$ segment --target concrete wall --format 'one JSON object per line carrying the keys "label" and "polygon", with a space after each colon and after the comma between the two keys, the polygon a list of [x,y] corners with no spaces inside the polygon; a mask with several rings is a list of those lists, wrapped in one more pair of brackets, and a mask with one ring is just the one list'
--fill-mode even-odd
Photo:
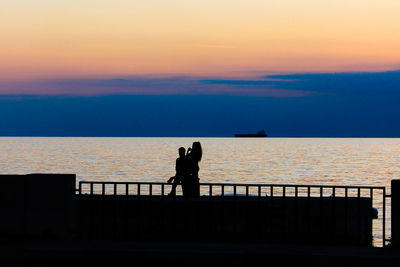
{"label": "concrete wall", "polygon": [[372,200],[368,198],[345,198],[267,197],[204,197],[189,199],[156,196],[152,197],[122,196],[75,195],[75,174],[31,174],[29,175],[0,175],[0,236],[51,238],[114,239],[205,242],[245,242],[354,245],[369,246],[372,241]]}
{"label": "concrete wall", "polygon": [[125,239],[134,240],[189,241],[210,242],[214,241],[223,242],[268,242],[310,244],[333,244],[370,246],[372,239],[372,202],[370,198],[309,198],[288,198],[276,197],[272,198],[218,197],[201,197],[197,199],[151,197],[97,196],[82,196],[77,204],[78,231],[81,238],[88,239]]}
{"label": "concrete wall", "polygon": [[0,236],[9,236],[51,238],[71,238],[75,226],[74,217],[75,174],[29,174],[27,175],[0,175],[0,212],[1,216],[0,225]]}

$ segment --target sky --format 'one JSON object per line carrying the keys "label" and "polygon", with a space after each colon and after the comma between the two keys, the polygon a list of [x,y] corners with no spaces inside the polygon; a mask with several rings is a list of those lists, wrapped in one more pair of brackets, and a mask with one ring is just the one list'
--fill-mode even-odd
{"label": "sky", "polygon": [[263,129],[272,136],[333,137],[400,137],[399,116],[400,110],[395,100],[400,100],[400,0],[336,0],[228,0],[211,1],[155,0],[140,1],[72,0],[2,0],[0,4],[0,113],[0,135],[33,136],[229,136],[238,131],[256,131]]}

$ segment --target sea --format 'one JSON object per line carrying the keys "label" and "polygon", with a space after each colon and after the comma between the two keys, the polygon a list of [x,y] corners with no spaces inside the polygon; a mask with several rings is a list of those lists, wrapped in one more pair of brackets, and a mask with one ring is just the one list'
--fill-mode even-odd
{"label": "sea", "polygon": [[400,179],[400,138],[201,138],[128,138],[58,137],[0,137],[0,173],[7,174],[50,173],[72,173],[77,175],[77,180],[102,181],[133,181],[164,182],[175,173],[175,161],[178,156],[179,147],[189,148],[194,141],[200,141],[203,151],[199,175],[201,182],[234,183],[301,184],[338,185],[390,186],[391,179]]}
{"label": "sea", "polygon": [[[216,183],[320,185],[372,186],[386,187],[389,195],[391,179],[400,179],[400,138],[204,138],[200,137],[186,138],[135,138],[53,137],[0,137],[0,174],[57,173],[75,173],[78,181],[159,182],[165,182],[175,174],[175,161],[178,156],[179,147],[189,148],[195,140],[201,143],[203,151],[203,157],[200,163],[199,182]],[[382,226],[374,226],[374,238],[382,239]],[[381,213],[381,200],[378,196],[378,208]],[[387,211],[390,212],[389,201]],[[389,224],[386,228],[391,229]]]}

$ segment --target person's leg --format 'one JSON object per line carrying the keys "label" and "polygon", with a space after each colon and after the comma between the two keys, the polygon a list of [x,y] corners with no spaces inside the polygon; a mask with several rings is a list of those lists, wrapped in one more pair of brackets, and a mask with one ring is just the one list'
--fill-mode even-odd
{"label": "person's leg", "polygon": [[194,181],[194,195],[197,197],[201,196],[200,195],[200,188],[199,179],[196,179],[196,181]]}
{"label": "person's leg", "polygon": [[190,176],[184,176],[181,178],[182,190],[182,194],[185,198],[186,197],[190,196]]}
{"label": "person's leg", "polygon": [[173,181],[173,182],[172,186],[171,191],[168,195],[171,196],[175,196],[176,194],[176,188],[179,182],[178,179],[175,178]]}
{"label": "person's leg", "polygon": [[193,197],[197,196],[196,195],[196,183],[193,178],[190,181],[190,182],[188,186],[189,189],[188,196]]}
{"label": "person's leg", "polygon": [[183,181],[182,184],[182,194],[183,196],[187,196],[188,191],[187,187],[187,183]]}

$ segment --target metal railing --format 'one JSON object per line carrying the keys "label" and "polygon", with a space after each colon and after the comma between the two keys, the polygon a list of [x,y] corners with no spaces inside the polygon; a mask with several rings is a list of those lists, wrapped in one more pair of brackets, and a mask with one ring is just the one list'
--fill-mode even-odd
{"label": "metal railing", "polygon": [[[316,198],[323,199],[328,198],[333,200],[342,198],[346,206],[349,198],[355,199],[370,198],[373,207],[378,214],[377,219],[373,220],[373,246],[385,247],[390,240],[387,235],[390,230],[390,207],[387,200],[392,197],[386,194],[386,187],[366,186],[309,185],[283,184],[246,184],[224,183],[200,183],[200,193],[201,197],[228,197],[265,198],[272,200],[278,197],[283,198],[306,199]],[[172,184],[157,182],[121,182],[99,181],[80,181],[76,190],[78,195],[103,196],[133,196],[164,197],[168,196],[168,191],[172,188]],[[180,185],[177,188],[177,198],[181,197],[182,193]],[[346,207],[345,217],[349,214]]]}

